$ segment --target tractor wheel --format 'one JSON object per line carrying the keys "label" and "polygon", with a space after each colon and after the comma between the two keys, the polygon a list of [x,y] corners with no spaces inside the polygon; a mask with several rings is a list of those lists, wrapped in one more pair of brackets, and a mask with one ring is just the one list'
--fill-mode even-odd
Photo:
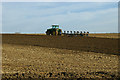
{"label": "tractor wheel", "polygon": [[53,30],[52,35],[56,35],[56,32],[54,31]]}
{"label": "tractor wheel", "polygon": [[46,35],[50,35],[50,31],[46,31]]}
{"label": "tractor wheel", "polygon": [[61,35],[62,33],[61,29],[59,32],[58,30],[58,35]]}
{"label": "tractor wheel", "polygon": [[58,33],[60,32],[56,31],[56,35],[60,34]]}

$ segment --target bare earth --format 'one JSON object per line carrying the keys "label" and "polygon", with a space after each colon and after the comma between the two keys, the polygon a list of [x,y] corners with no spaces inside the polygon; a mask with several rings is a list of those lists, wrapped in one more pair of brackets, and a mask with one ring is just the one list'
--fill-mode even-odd
{"label": "bare earth", "polygon": [[103,53],[89,52],[76,50],[72,50],[55,48],[45,47],[30,45],[11,44],[3,43],[2,46],[2,78],[5,79],[11,79],[9,78],[16,79],[16,80],[21,78],[32,79],[41,79],[45,78],[49,79],[53,79],[58,78],[56,79],[67,78],[72,79],[81,78],[81,79],[85,78],[106,79],[114,79],[118,77],[119,59],[118,55],[107,54]]}
{"label": "bare earth", "polygon": [[120,38],[119,35],[120,37],[120,34],[114,33],[108,33],[104,34],[106,33],[100,33],[102,34],[95,33],[97,34],[89,34],[90,37],[96,37],[107,38]]}

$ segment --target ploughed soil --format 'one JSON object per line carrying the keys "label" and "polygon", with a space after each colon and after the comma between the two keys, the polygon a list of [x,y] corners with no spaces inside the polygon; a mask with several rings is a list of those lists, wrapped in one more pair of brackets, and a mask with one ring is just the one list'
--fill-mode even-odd
{"label": "ploughed soil", "polygon": [[86,78],[93,79],[115,79],[119,77],[119,71],[120,73],[119,66],[119,62],[120,58],[118,48],[118,39],[110,38],[112,39],[104,38],[87,37],[83,37],[77,36],[78,37],[58,36],[54,36],[36,35],[32,35],[12,34],[3,34],[2,37],[2,79],[46,79],[60,79],[64,78],[75,79],[82,79]]}
{"label": "ploughed soil", "polygon": [[36,46],[47,47],[56,48],[63,49],[76,50],[81,51],[92,52],[101,53],[114,54],[119,55],[118,46],[119,40],[117,37],[116,39],[112,38],[102,38],[90,37],[72,36],[54,36],[38,35],[33,35],[17,34],[3,34],[2,37],[2,43],[5,44],[3,43],[12,44],[27,45]]}
{"label": "ploughed soil", "polygon": [[118,33],[92,33],[88,35],[91,37],[95,37],[108,38],[120,38],[120,34]]}

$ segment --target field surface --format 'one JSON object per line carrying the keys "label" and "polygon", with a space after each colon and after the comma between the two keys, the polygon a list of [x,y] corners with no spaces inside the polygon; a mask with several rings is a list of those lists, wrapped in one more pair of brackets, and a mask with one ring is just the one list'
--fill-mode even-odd
{"label": "field surface", "polygon": [[19,78],[17,79],[24,78],[30,78],[34,79],[43,78],[60,78],[58,79],[65,78],[102,78],[107,79],[105,78],[110,78],[110,79],[118,77],[119,67],[119,61],[118,42],[118,38],[114,39],[114,38],[105,38],[85,37],[75,37],[59,36],[55,36],[35,35],[28,35],[14,34],[16,35],[10,34],[3,34],[2,37],[2,42],[3,40],[2,47],[2,67],[3,79],[8,78]]}
{"label": "field surface", "polygon": [[120,38],[120,34],[116,33],[93,33],[89,34],[90,37],[94,37],[107,38]]}

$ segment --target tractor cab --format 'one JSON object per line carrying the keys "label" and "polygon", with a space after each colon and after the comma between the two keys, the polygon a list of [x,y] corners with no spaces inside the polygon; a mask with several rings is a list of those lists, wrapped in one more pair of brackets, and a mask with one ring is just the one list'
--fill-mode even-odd
{"label": "tractor cab", "polygon": [[62,33],[62,29],[59,29],[59,25],[57,24],[54,24],[53,23],[52,28],[48,29],[47,28],[46,35],[61,35]]}
{"label": "tractor cab", "polygon": [[57,24],[53,24],[52,27],[54,29],[58,29],[59,27],[59,25]]}

